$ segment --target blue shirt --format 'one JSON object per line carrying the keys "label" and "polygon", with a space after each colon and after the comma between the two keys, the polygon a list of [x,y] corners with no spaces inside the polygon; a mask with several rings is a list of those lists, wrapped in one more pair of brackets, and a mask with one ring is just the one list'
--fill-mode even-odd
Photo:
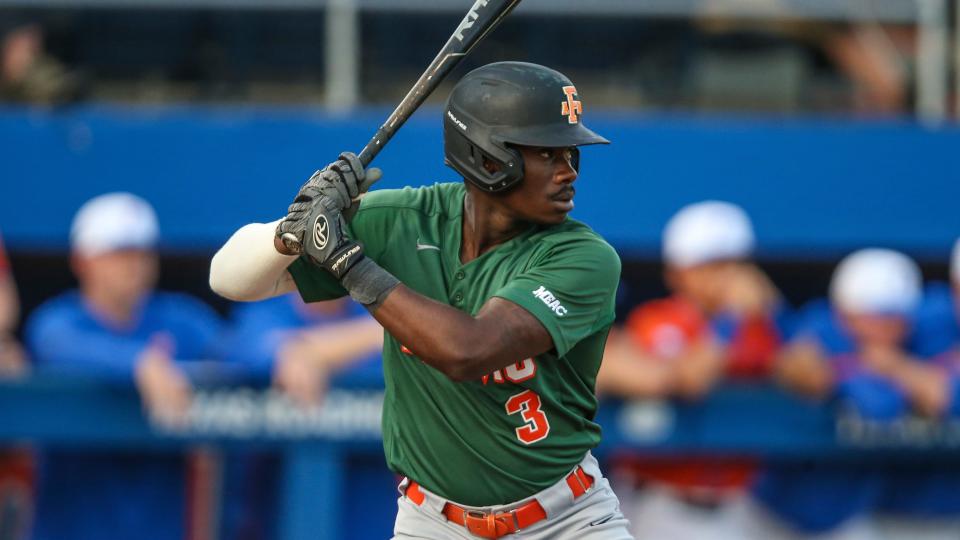
{"label": "blue shirt", "polygon": [[[140,451],[87,452],[57,449],[45,452],[41,458],[34,540],[93,540],[123,538],[141,538],[181,540],[186,536],[184,522],[186,504],[185,459],[169,452],[149,456]],[[94,376],[119,382],[132,382],[134,363],[140,352],[159,333],[165,333],[172,345],[172,355],[178,361],[214,358],[222,323],[211,309],[188,295],[158,292],[146,299],[138,309],[131,325],[123,328],[114,327],[92,311],[77,292],[70,292],[50,300],[33,312],[26,325],[26,343],[39,371]]]}
{"label": "blue shirt", "polygon": [[[285,342],[297,332],[311,328],[370,317],[363,307],[350,300],[344,300],[342,312],[330,314],[321,313],[304,304],[299,294],[290,294],[258,302],[236,304],[231,317],[232,330],[226,351],[226,360],[266,380],[272,373],[277,354]],[[224,513],[221,532],[222,538],[273,538],[277,525],[277,503],[280,499],[278,480],[281,476],[280,463],[267,454],[251,452],[233,452],[227,456],[224,478],[225,488]],[[380,352],[375,351],[355,362],[332,378],[331,385],[354,385],[383,387],[383,379]],[[384,493],[395,499],[394,490],[383,491],[383,485],[395,485],[395,479],[379,460],[376,468],[356,469],[352,460],[348,470],[351,489],[356,489],[367,498],[383,498]],[[367,530],[376,523],[384,531],[390,531],[392,516],[371,516],[368,512],[354,529]]]}
{"label": "blue shirt", "polygon": [[953,289],[948,283],[936,282],[928,285],[925,289],[923,299],[917,311],[916,320],[910,340],[910,349],[921,359],[939,364],[945,368],[951,378],[952,397],[946,415],[953,417],[960,417],[960,314]]}
{"label": "blue shirt", "polygon": [[179,293],[155,292],[142,302],[134,314],[133,321],[129,326],[117,327],[92,310],[77,291],[71,291],[48,301],[35,310],[27,322],[25,329],[25,340],[38,372],[93,375],[116,381],[132,381],[136,358],[157,335],[166,335],[172,346],[171,354],[176,361],[210,360],[218,357],[222,327],[220,319],[212,309],[193,297]]}
{"label": "blue shirt", "polygon": [[[817,533],[832,530],[852,517],[868,512],[876,507],[884,489],[884,477],[880,470],[856,463],[842,464],[812,462],[806,463],[772,464],[761,474],[753,491],[755,497],[775,514],[795,528],[808,533]],[[840,403],[853,408],[863,417],[875,419],[890,419],[898,417],[907,410],[907,403],[903,394],[892,382],[860,369],[856,357],[856,345],[842,326],[836,314],[825,301],[817,301],[806,307],[798,323],[796,338],[815,341],[831,361],[838,379],[834,398]]]}
{"label": "blue shirt", "polygon": [[960,346],[960,326],[958,322],[954,296],[949,284],[940,282],[930,283],[925,289],[923,297],[915,316],[915,322],[909,344],[910,350],[920,357],[927,359],[936,357]]}
{"label": "blue shirt", "polygon": [[[879,504],[881,510],[890,513],[920,517],[960,515],[960,468],[951,463],[916,463],[888,468],[883,496]],[[950,285],[942,282],[929,284],[925,289],[923,299],[917,311],[916,319],[910,341],[910,349],[921,359],[945,364],[951,374],[952,402],[946,415],[960,418],[960,379],[956,360],[949,357],[950,353],[960,347],[960,325],[958,321],[954,295]]]}
{"label": "blue shirt", "polygon": [[[258,302],[238,304],[234,308],[231,319],[232,329],[226,352],[226,358],[229,362],[244,365],[246,369],[265,377],[271,373],[277,353],[294,332],[329,324],[371,317],[364,308],[351,300],[344,301],[342,312],[331,314],[321,313],[304,304],[298,294],[289,294]],[[332,380],[334,385],[363,381],[379,386],[383,385],[381,358],[380,352],[374,352],[352,364]]]}

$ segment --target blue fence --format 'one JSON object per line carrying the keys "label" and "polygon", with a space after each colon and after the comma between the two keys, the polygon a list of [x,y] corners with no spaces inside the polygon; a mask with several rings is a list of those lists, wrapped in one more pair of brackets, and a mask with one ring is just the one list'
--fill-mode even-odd
{"label": "blue fence", "polygon": [[[586,149],[574,216],[591,224],[620,249],[650,255],[658,249],[660,232],[666,219],[683,204],[711,197],[741,203],[755,219],[762,255],[827,258],[866,244],[894,247],[943,261],[953,240],[960,235],[960,161],[960,129],[928,130],[910,123],[668,117],[643,116],[633,112],[601,111],[587,115],[588,124],[614,141],[613,146]],[[277,219],[304,178],[344,150],[359,150],[388,111],[368,109],[344,119],[312,109],[260,109],[217,107],[130,108],[93,106],[55,111],[0,109],[0,229],[13,249],[64,249],[71,217],[83,200],[109,190],[132,190],[156,203],[168,249],[211,251],[244,222]],[[387,173],[381,187],[397,187],[457,179],[443,164],[439,110],[428,108],[418,113],[376,161]]]}
{"label": "blue fence", "polygon": [[[67,445],[74,448],[123,448],[178,451],[201,444],[213,444],[225,448],[272,448],[284,456],[280,539],[285,540],[342,538],[351,507],[361,508],[364,515],[351,521],[350,538],[382,537],[395,510],[389,485],[383,494],[346,494],[351,472],[345,465],[352,456],[380,456],[379,412],[383,397],[382,390],[364,383],[330,391],[324,408],[307,412],[292,406],[281,396],[268,391],[237,388],[207,388],[199,391],[184,426],[164,430],[151,425],[142,415],[140,402],[134,389],[90,381],[39,378],[19,383],[0,383],[0,442],[34,442],[40,445]],[[769,387],[731,386],[718,389],[704,403],[682,405],[669,402],[604,403],[597,418],[604,430],[604,441],[597,454],[629,449],[667,453],[704,451],[759,454],[776,458],[926,460],[931,457],[956,462],[960,457],[960,421],[936,422],[907,417],[891,422],[872,422],[851,414],[839,414],[831,407],[799,401]],[[375,506],[374,501],[386,501],[384,507]]]}

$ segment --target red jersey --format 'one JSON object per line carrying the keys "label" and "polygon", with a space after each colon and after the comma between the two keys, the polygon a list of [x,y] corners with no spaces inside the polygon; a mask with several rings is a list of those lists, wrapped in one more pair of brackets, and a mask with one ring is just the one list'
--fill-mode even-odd
{"label": "red jersey", "polygon": [[[779,334],[772,319],[761,317],[751,317],[736,321],[734,329],[725,342],[718,332],[713,331],[714,324],[692,302],[676,297],[650,301],[636,308],[629,315],[625,326],[631,341],[649,356],[661,361],[680,361],[680,355],[702,339],[719,339],[725,348],[726,359],[724,376],[728,379],[743,380],[764,379],[770,374],[773,358],[781,342]],[[703,501],[717,501],[728,493],[740,491],[751,482],[759,465],[758,460],[752,457],[722,457],[698,455],[690,457],[629,455],[620,455],[616,460],[619,471],[630,475],[637,484],[649,482],[667,486],[682,495]]]}
{"label": "red jersey", "polygon": [[3,244],[2,237],[0,237],[0,274],[6,274],[9,270],[9,262]]}

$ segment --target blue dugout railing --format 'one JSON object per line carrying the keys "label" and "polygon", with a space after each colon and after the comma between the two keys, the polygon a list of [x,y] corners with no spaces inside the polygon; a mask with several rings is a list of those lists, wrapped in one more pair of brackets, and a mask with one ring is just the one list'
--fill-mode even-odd
{"label": "blue dugout railing", "polygon": [[[380,408],[383,391],[368,381],[345,381],[343,387],[331,391],[324,407],[313,411],[300,410],[279,395],[266,390],[232,387],[207,387],[199,391],[184,425],[172,429],[149,425],[134,389],[85,379],[37,378],[15,383],[0,383],[0,442],[92,448],[131,448],[181,450],[200,444],[278,450],[284,457],[279,536],[282,540],[321,540],[342,538],[344,506],[361,502],[345,500],[346,462],[353,455],[380,455]],[[642,450],[648,453],[719,453],[756,454],[778,459],[937,460],[960,461],[960,420],[937,422],[908,417],[891,422],[874,422],[825,406],[797,400],[772,388],[759,386],[730,386],[716,390],[701,404],[680,404],[665,402],[604,403],[597,418],[604,430],[604,442],[596,452],[601,456],[617,450]]]}

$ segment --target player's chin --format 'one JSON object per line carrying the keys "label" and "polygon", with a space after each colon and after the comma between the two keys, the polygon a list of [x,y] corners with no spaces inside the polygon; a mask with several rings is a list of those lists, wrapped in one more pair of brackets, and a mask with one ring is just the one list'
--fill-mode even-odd
{"label": "player's chin", "polygon": [[554,225],[562,223],[566,220],[569,212],[554,208],[549,211],[541,213],[535,220],[538,223],[542,225]]}

